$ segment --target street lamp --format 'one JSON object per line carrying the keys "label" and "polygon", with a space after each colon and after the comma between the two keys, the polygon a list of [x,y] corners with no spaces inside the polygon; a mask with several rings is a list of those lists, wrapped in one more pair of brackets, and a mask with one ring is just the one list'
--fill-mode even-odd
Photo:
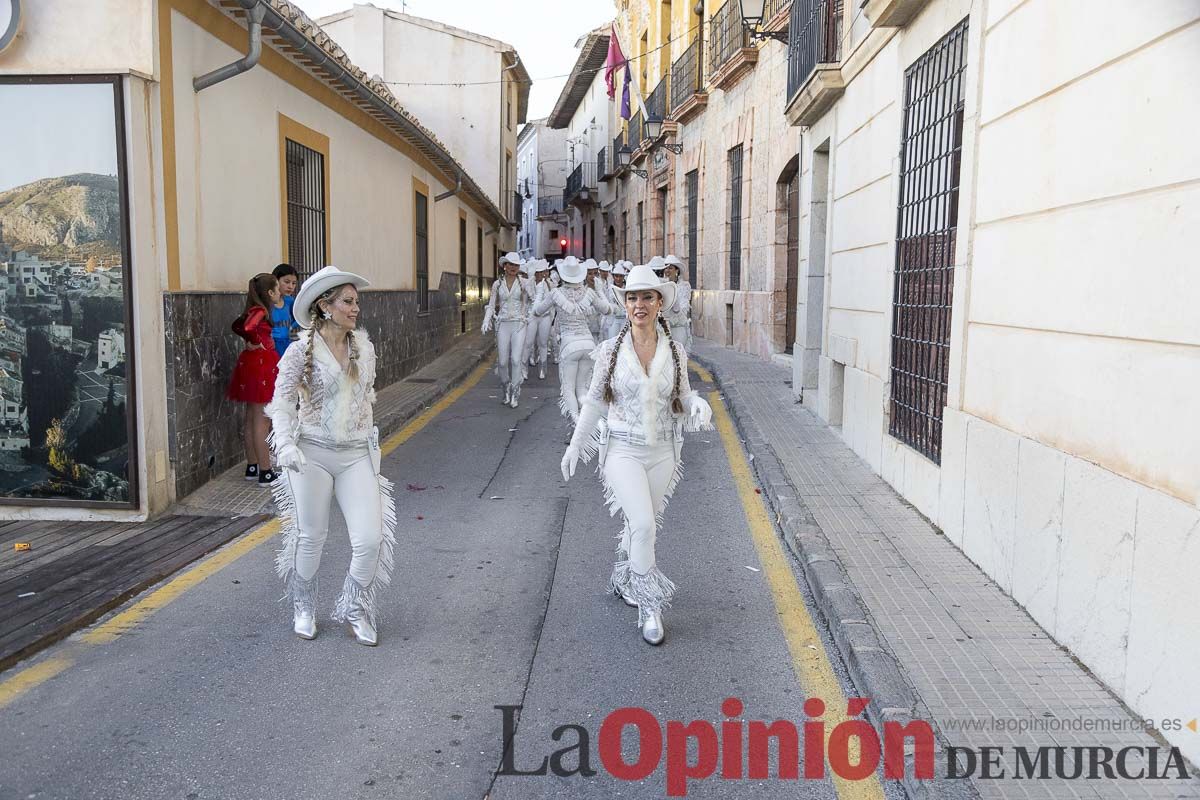
{"label": "street lamp", "polygon": [[659,143],[658,140],[662,136],[663,120],[658,117],[648,117],[643,124],[643,131],[650,142],[652,149],[656,147],[661,147],[670,151],[677,155],[681,154],[683,150],[683,145],[679,143]]}
{"label": "street lamp", "polygon": [[631,162],[632,150],[628,144],[624,144],[617,152],[618,165],[623,168],[629,167]]}
{"label": "street lamp", "polygon": [[766,0],[739,0],[743,26],[751,42],[769,39],[787,43],[787,34],[781,31],[766,32],[762,30],[765,4]]}

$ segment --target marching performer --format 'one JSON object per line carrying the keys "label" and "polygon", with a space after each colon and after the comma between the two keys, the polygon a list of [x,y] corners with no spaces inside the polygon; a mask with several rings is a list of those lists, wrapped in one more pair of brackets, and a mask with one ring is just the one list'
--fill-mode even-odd
{"label": "marching performer", "polygon": [[521,386],[526,376],[526,364],[524,360],[524,347],[528,319],[533,300],[533,286],[520,273],[522,262],[517,254],[510,252],[500,258],[499,264],[504,270],[504,275],[495,281],[480,332],[486,334],[492,329],[494,319],[497,336],[497,360],[496,373],[500,380],[504,391],[502,404],[517,408]]}
{"label": "marching performer", "polygon": [[[546,376],[547,361],[549,357],[554,310],[552,309],[541,315],[534,315],[531,321],[530,336],[535,340],[535,345],[533,357],[537,362],[539,379],[544,380]],[[549,281],[549,265],[547,261],[539,258],[536,262],[534,275],[535,285],[535,307],[551,291],[555,288]]]}
{"label": "marching performer", "polygon": [[[522,363],[529,367],[535,366],[534,351],[536,336],[536,320],[530,318],[524,340],[524,347],[522,355]],[[521,266],[521,276],[533,287],[533,299],[535,302],[538,292],[535,278],[537,265],[537,259],[528,259]]]}
{"label": "marching performer", "polygon": [[[686,349],[671,339],[670,330],[659,313],[675,299],[676,284],[658,279],[647,264],[633,267],[624,286],[613,291],[624,302],[629,322],[616,337],[600,344],[592,354],[596,367],[570,442],[560,464],[565,481],[573,475],[578,465],[598,452],[606,499],[613,514],[620,509],[625,522],[608,588],[639,609],[638,622],[643,639],[654,646],[666,638],[662,616],[677,588],[657,567],[655,549],[657,531],[670,497],[682,473],[681,450],[684,430],[710,429],[712,412],[707,402],[689,387]],[[593,435],[602,419],[606,422],[597,438]]]}
{"label": "marching performer", "polygon": [[671,307],[665,310],[664,314],[671,329],[672,336],[686,348],[691,348],[691,321],[690,317],[692,288],[689,282],[681,277],[683,266],[682,260],[677,255],[667,255],[664,260],[665,265],[663,273],[664,277],[676,284],[676,298]]}
{"label": "marching performer", "polygon": [[612,285],[610,289],[610,300],[612,308],[611,312],[608,316],[608,328],[604,335],[605,340],[616,336],[627,321],[627,315],[624,303],[617,298],[614,289],[624,286],[628,270],[624,261],[618,261],[616,266],[612,270]]}
{"label": "marching performer", "polygon": [[574,420],[578,417],[581,399],[589,385],[592,368],[591,353],[595,346],[595,340],[588,326],[589,316],[607,313],[611,307],[608,300],[584,285],[587,268],[575,257],[569,256],[560,263],[558,272],[564,285],[548,292],[534,307],[533,313],[537,315],[549,313],[550,309],[555,309],[559,340],[558,347],[560,387],[560,411]]}
{"label": "marching performer", "polygon": [[349,623],[358,642],[372,647],[378,642],[379,592],[391,582],[396,519],[391,482],[381,475],[378,432],[373,423],[375,351],[365,331],[358,330],[359,290],[369,285],[363,277],[328,266],[304,281],[292,306],[297,323],[305,329],[281,359],[272,402],[266,410],[273,424],[272,441],[276,462],[284,471],[271,488],[283,527],[283,547],[276,556],[276,568],[293,603],[293,629],[300,638],[311,639],[316,635],[317,572],[327,534],[332,501],[336,497],[347,526],[352,549],[350,566],[332,614],[333,621]]}

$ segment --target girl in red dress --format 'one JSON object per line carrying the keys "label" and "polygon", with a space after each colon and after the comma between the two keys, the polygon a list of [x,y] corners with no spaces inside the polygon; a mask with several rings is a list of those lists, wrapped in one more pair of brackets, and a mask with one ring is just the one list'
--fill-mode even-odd
{"label": "girl in red dress", "polygon": [[239,356],[227,392],[228,399],[246,404],[243,439],[247,463],[245,480],[257,480],[262,487],[271,484],[277,477],[270,467],[270,452],[267,442],[271,424],[264,411],[265,405],[272,401],[279,357],[274,346],[269,310],[278,301],[280,292],[276,278],[271,273],[260,273],[249,281],[245,312],[233,323],[233,330],[246,341],[246,347]]}

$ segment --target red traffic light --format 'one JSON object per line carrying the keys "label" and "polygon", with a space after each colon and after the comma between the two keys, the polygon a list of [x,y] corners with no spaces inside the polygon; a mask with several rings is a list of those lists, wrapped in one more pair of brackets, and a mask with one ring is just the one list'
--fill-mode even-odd
{"label": "red traffic light", "polygon": [[561,248],[565,249],[567,245],[567,239],[563,238],[559,240],[560,248]]}

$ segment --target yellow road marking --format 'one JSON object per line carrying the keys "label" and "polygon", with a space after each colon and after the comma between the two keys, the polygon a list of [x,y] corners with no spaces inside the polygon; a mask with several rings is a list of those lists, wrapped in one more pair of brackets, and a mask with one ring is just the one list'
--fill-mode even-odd
{"label": "yellow road marking", "polygon": [[[791,656],[796,677],[808,696],[821,698],[828,708],[823,718],[829,731],[846,718],[847,701],[790,567],[790,560],[783,550],[762,497],[755,490],[755,481],[729,414],[718,393],[711,391],[708,395],[713,410],[714,422],[721,437],[747,521]],[[832,775],[837,795],[844,800],[864,800],[884,797],[877,775],[861,781],[850,781]],[[850,762],[858,764],[857,740],[851,740]],[[712,382],[712,375],[692,364],[706,381]]]}
{"label": "yellow road marking", "polygon": [[[111,643],[190,589],[281,532],[279,519],[272,519],[233,543],[104,622],[84,632],[78,639],[86,645]],[[384,454],[390,454],[422,429],[439,414],[469,391],[492,368],[485,362],[478,367],[456,388],[389,438],[381,449]],[[0,708],[31,689],[60,673],[74,663],[70,657],[57,656],[25,669],[0,682]]]}
{"label": "yellow road marking", "polygon": [[711,373],[697,362],[692,359],[689,363],[690,368],[697,373],[700,378],[705,382],[715,384],[715,379]]}
{"label": "yellow road marking", "polygon": [[137,602],[132,606],[84,633],[80,639],[89,644],[102,644],[114,641],[122,634],[134,628],[147,617],[169,604],[185,592],[279,533],[280,524],[277,518],[269,521]]}
{"label": "yellow road marking", "polygon": [[73,663],[69,658],[55,657],[46,660],[25,669],[13,676],[0,683],[0,709],[24,693],[46,681],[63,671]]}
{"label": "yellow road marking", "polygon": [[492,368],[490,363],[484,362],[469,374],[462,384],[447,394],[431,407],[415,418],[400,430],[388,438],[381,447],[382,455],[388,455],[411,438],[440,413],[455,402],[478,383]]}

